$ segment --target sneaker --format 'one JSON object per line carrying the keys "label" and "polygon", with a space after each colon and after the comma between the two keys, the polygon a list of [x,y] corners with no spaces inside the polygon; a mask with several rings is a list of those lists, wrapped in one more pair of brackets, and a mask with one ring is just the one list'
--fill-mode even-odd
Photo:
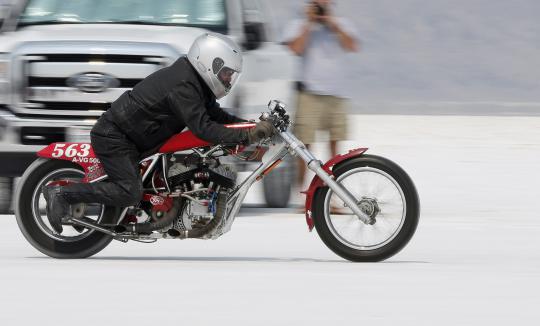
{"label": "sneaker", "polygon": [[60,194],[62,187],[60,186],[43,186],[42,191],[46,201],[46,211],[49,222],[52,227],[58,234],[62,233],[63,229],[62,224],[62,219],[68,215],[69,209],[69,205],[67,202]]}

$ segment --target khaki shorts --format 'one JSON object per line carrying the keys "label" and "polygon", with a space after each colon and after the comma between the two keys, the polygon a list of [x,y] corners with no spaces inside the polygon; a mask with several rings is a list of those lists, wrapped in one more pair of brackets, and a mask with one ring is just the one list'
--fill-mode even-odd
{"label": "khaki shorts", "polygon": [[317,130],[329,131],[331,141],[338,141],[345,140],[347,135],[347,122],[345,108],[345,99],[333,96],[325,95],[317,95],[304,92],[300,92],[298,99],[298,107],[294,127],[294,133],[300,140],[306,144],[311,144],[315,142],[315,134]]}

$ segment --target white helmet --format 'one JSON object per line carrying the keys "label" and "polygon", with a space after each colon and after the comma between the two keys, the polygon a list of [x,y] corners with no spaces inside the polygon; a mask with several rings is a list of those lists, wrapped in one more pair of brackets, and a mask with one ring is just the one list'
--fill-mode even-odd
{"label": "white helmet", "polygon": [[193,43],[190,48],[187,56],[189,61],[215,95],[218,100],[228,94],[233,86],[236,82],[242,70],[242,57],[241,50],[237,44],[228,38],[220,34],[214,33],[205,33],[197,38]]}

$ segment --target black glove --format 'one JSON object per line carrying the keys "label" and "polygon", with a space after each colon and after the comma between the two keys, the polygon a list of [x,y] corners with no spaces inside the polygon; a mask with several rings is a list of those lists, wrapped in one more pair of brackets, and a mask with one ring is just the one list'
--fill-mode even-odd
{"label": "black glove", "polygon": [[252,144],[260,141],[261,140],[268,138],[274,135],[275,131],[275,129],[270,121],[261,121],[253,128],[248,130],[247,133],[247,138],[248,144]]}

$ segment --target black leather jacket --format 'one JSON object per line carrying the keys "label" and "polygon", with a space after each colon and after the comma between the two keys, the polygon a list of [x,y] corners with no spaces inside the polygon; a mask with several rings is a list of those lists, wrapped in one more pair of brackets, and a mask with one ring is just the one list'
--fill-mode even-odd
{"label": "black leather jacket", "polygon": [[127,91],[111,104],[110,109],[103,114],[103,118],[113,122],[136,145],[140,152],[147,152],[157,148],[172,136],[187,127],[198,137],[211,143],[244,143],[247,139],[247,133],[242,130],[225,128],[222,124],[246,121],[225,112],[221,108],[214,95],[189,62],[186,57],[181,57],[172,65],[155,72],[137,84],[131,91]]}

